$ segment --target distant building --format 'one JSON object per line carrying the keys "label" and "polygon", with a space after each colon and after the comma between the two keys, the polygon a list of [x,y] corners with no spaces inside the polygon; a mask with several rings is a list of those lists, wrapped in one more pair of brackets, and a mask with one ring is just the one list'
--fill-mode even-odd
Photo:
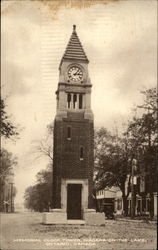
{"label": "distant building", "polygon": [[123,210],[123,208],[122,193],[118,187],[113,187],[111,188],[106,188],[102,190],[97,191],[96,195],[98,208],[100,212],[103,212],[103,206],[105,206],[110,203],[113,204],[113,209],[116,214],[122,214]]}
{"label": "distant building", "polygon": [[[151,199],[151,195],[149,191],[148,178],[142,173],[143,174],[139,176],[134,179],[134,183],[135,201],[135,215],[144,216],[152,214],[156,219],[157,215],[157,193],[153,186],[152,194],[153,196],[153,200]],[[117,187],[113,187],[111,188],[106,188],[103,190],[99,190],[96,195],[98,207],[100,212],[102,212],[102,205],[103,205],[109,202],[113,203],[114,208],[114,212],[117,214],[122,214],[123,212],[123,205],[122,194],[121,190]],[[131,213],[131,193],[130,191],[127,199],[128,207],[128,214],[130,217]],[[126,186],[126,194],[127,192],[127,184]],[[128,180],[129,176],[128,176],[127,181],[128,183]]]}

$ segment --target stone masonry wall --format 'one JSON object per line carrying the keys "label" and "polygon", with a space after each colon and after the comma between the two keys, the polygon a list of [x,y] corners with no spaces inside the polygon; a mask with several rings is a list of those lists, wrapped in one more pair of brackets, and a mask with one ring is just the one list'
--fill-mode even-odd
{"label": "stone masonry wall", "polygon": [[[54,128],[54,155],[53,178],[53,200],[54,208],[61,208],[61,178],[68,179],[88,179],[89,187],[88,207],[91,208],[93,207],[92,195],[91,194],[92,189],[93,167],[93,158],[94,160],[93,151],[93,123],[87,119],[83,119],[83,113],[72,113],[68,113],[68,118],[63,118],[63,121],[55,121]],[[71,137],[69,140],[67,137],[67,131],[68,125],[71,129]],[[84,153],[83,161],[80,157],[80,147],[83,147],[83,155]]]}

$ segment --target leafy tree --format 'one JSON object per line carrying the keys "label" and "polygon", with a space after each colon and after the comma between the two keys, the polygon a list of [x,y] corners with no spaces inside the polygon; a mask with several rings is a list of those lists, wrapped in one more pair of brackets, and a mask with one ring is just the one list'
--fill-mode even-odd
{"label": "leafy tree", "polygon": [[[136,156],[139,162],[139,171],[140,177],[143,172],[143,176],[145,174],[146,183],[145,190],[144,194],[146,195],[148,192],[150,195],[151,206],[150,213],[151,218],[153,215],[153,202],[154,204],[153,197],[153,192],[157,190],[156,186],[157,180],[157,163],[156,165],[157,157],[158,136],[157,124],[158,126],[157,119],[158,109],[157,104],[158,100],[156,88],[151,88],[141,92],[144,96],[144,100],[143,105],[137,107],[139,108],[143,110],[143,111],[142,115],[138,118],[134,117],[129,126],[127,132],[127,134],[131,136],[134,140],[138,142],[137,149],[135,153]],[[134,138],[134,135],[135,131],[138,131],[137,136],[137,138]]]}
{"label": "leafy tree", "polygon": [[[17,158],[12,155],[13,154],[7,151],[7,150],[2,148],[0,152],[0,185],[1,194],[0,198],[0,202],[1,212],[3,209],[3,202],[5,198],[5,186],[9,184],[11,177],[13,177],[14,167],[15,166],[17,165]],[[12,195],[15,195],[15,191],[14,194]]]}
{"label": "leafy tree", "polygon": [[[5,188],[7,188],[7,179],[11,177],[12,174],[13,176],[13,168],[16,164],[17,166],[17,158],[12,155],[12,153],[8,152],[6,149],[2,148],[0,152],[1,163],[0,172],[0,179],[1,199],[0,198],[1,206],[5,198],[6,200],[5,193]],[[11,122],[10,117],[7,113],[6,110],[6,105],[3,99],[1,99],[0,102],[0,111],[1,119],[0,126],[0,130],[2,138],[8,139],[17,138],[17,137],[19,134],[19,133],[16,126]],[[12,195],[15,196],[15,193],[17,192],[13,192]],[[15,191],[15,187],[13,187],[13,191]],[[1,207],[2,210],[2,206]]]}
{"label": "leafy tree", "polygon": [[[127,178],[131,170],[132,162],[133,158],[128,159],[131,152],[130,152],[127,147],[127,141],[125,137],[124,138],[120,138],[117,134],[113,135],[108,131],[104,128],[100,128],[95,134],[95,149],[96,147],[95,156],[95,161],[96,161],[99,168],[98,173],[95,180],[95,189],[98,190],[102,189],[106,187],[118,186],[122,192],[123,201],[125,213],[127,213],[127,198],[129,194],[130,189],[129,188],[127,194],[126,191],[125,186],[127,179]],[[129,177],[128,185],[130,185],[130,179]]]}
{"label": "leafy tree", "polygon": [[13,167],[17,165],[17,158],[13,156],[13,154],[9,152],[5,149],[2,148],[0,152],[1,165],[0,172],[0,179],[4,181],[5,181],[5,180],[9,173],[10,174],[12,171],[13,173]]}
{"label": "leafy tree", "polygon": [[141,92],[144,96],[144,101],[143,105],[137,107],[141,108],[143,112],[141,116],[139,117],[134,116],[129,125],[127,130],[127,134],[131,136],[135,140],[136,140],[135,136],[139,142],[139,145],[145,146],[144,145],[149,147],[156,144],[157,142],[157,111],[158,113],[157,104],[157,97],[156,88],[152,88]]}
{"label": "leafy tree", "polygon": [[19,134],[16,127],[13,124],[9,119],[10,119],[10,118],[7,113],[5,109],[6,109],[5,103],[3,99],[1,99],[0,102],[0,107],[1,119],[1,123],[0,127],[1,135],[2,136],[5,138],[9,139],[13,137],[18,135]]}
{"label": "leafy tree", "polygon": [[25,191],[24,197],[25,201],[25,207],[32,210],[40,212],[47,211],[49,211],[50,205],[51,207],[52,193],[52,173],[50,169],[50,168],[46,170],[41,170],[41,171],[37,173],[36,177],[37,183],[33,186],[28,187]]}
{"label": "leafy tree", "polygon": [[47,126],[47,130],[46,135],[42,139],[38,141],[34,141],[33,153],[36,155],[36,159],[42,157],[46,157],[49,161],[49,163],[48,168],[37,173],[36,177],[36,181],[37,183],[33,186],[28,187],[25,191],[24,200],[25,198],[25,204],[26,208],[36,211],[41,211],[39,212],[45,211],[49,211],[49,209],[52,205],[52,175],[53,155],[53,125],[51,124]]}
{"label": "leafy tree", "polygon": [[[110,187],[114,185],[119,186],[122,192],[123,201],[124,207],[124,213],[127,214],[127,198],[129,194],[130,188],[130,181],[132,169],[132,162],[135,157],[138,161],[139,169],[139,175],[142,170],[140,166],[148,166],[148,174],[150,181],[149,183],[152,182],[153,178],[156,174],[156,163],[157,133],[157,122],[156,118],[157,110],[156,105],[157,97],[155,88],[143,91],[145,97],[143,106],[138,106],[148,111],[144,113],[139,117],[134,117],[129,123],[126,130],[120,138],[117,134],[113,135],[104,128],[99,129],[95,134],[95,161],[99,167],[98,175],[96,176],[95,183],[95,189],[98,190],[106,187]],[[128,179],[128,188],[126,193],[125,191],[125,185]],[[151,187],[150,192],[152,195],[153,190]]]}
{"label": "leafy tree", "polygon": [[144,91],[140,91],[142,92],[140,93],[144,95],[144,100],[142,105],[136,107],[140,108],[143,108],[145,110],[150,111],[153,115],[156,111],[157,113],[157,102],[158,104],[157,90],[154,86],[153,88],[148,89]]}

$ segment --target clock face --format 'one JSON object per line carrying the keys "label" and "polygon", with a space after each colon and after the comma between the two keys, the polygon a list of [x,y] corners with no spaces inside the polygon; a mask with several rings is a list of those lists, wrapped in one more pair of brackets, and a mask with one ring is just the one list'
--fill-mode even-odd
{"label": "clock face", "polygon": [[76,66],[71,66],[68,71],[68,76],[70,80],[70,81],[77,82],[81,81],[83,77],[83,73],[80,67]]}

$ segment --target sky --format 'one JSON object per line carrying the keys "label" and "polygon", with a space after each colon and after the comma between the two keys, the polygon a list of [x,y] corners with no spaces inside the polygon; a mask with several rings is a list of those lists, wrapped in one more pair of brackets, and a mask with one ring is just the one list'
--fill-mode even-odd
{"label": "sky", "polygon": [[157,38],[157,1],[149,0],[79,1],[23,1],[2,1],[1,59],[2,57],[1,68],[2,96],[6,99],[7,111],[11,116],[11,120],[20,127],[20,137],[17,141],[8,140],[3,142],[3,146],[18,157],[18,166],[14,169],[15,174],[14,181],[17,191],[15,203],[22,203],[25,188],[35,183],[35,175],[42,169],[46,168],[49,160],[45,157],[36,158],[34,152],[35,142],[45,137],[47,125],[53,122],[56,111],[56,101],[55,92],[57,88],[59,73],[58,69],[61,58],[65,50],[73,29],[73,24],[75,24],[77,33],[89,60],[89,73],[93,87],[92,88],[92,108],[94,115],[94,123],[96,128],[102,126],[111,129],[127,121],[131,115],[131,109],[137,104],[143,102],[139,91],[155,86],[157,82]]}

